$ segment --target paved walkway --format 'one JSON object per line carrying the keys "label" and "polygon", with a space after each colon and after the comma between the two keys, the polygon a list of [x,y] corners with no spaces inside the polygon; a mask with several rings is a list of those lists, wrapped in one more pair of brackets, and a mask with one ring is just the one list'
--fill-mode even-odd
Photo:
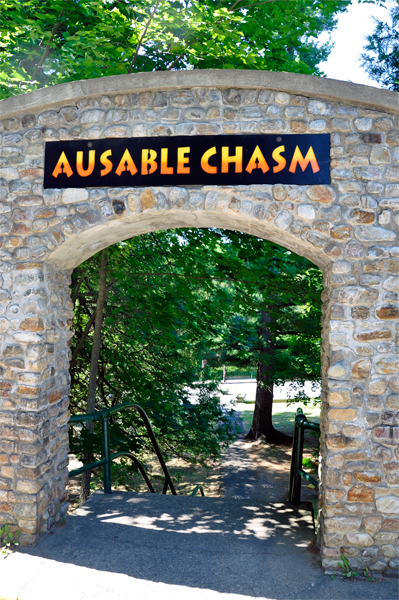
{"label": "paved walkway", "polygon": [[391,579],[377,582],[332,579],[322,573],[315,548],[312,516],[307,508],[295,509],[278,500],[286,488],[271,469],[260,469],[251,456],[251,444],[239,439],[227,452],[224,458],[224,482],[225,496],[221,498],[178,497],[147,494],[116,493],[106,497],[101,491],[93,494],[87,503],[70,516],[66,524],[45,535],[35,548],[25,548],[0,560],[0,600],[142,600],[249,600],[254,598],[269,600],[398,600],[398,582]]}
{"label": "paved walkway", "polygon": [[295,510],[279,503],[265,505],[238,499],[177,497],[145,494],[117,493],[109,497],[97,491],[87,503],[70,517],[66,525],[45,536],[35,548],[21,550],[0,561],[0,599],[5,600],[124,600],[132,598],[139,600],[243,600],[253,598],[273,600],[397,600],[397,582],[388,580],[380,583],[332,580],[320,571],[316,555],[308,550],[313,536],[313,528],[308,512]]}

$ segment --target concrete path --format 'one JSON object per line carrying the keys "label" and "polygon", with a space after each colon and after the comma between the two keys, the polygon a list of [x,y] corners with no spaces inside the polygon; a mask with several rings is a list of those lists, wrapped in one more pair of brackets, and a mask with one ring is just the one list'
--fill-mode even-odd
{"label": "concrete path", "polygon": [[241,499],[177,497],[145,494],[115,493],[109,496],[97,491],[85,505],[68,518],[67,524],[44,536],[35,548],[21,550],[0,561],[0,600],[7,600],[156,600],[234,600],[256,598],[271,600],[398,600],[397,582],[392,580],[377,582],[332,580],[324,575],[318,565],[317,555],[308,550],[314,532],[309,513],[288,508],[283,504],[264,504]]}

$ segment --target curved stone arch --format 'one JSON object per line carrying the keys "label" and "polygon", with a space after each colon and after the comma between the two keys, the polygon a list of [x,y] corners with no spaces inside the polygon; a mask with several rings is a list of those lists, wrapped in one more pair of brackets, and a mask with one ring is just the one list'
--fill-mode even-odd
{"label": "curved stone arch", "polygon": [[[175,227],[222,227],[247,232],[280,244],[310,259],[324,270],[323,350],[322,355],[323,394],[320,534],[325,569],[335,569],[343,546],[373,546],[373,552],[360,557],[365,566],[390,569],[395,567],[376,532],[399,526],[395,518],[399,505],[395,465],[399,464],[398,442],[399,342],[399,106],[398,93],[296,74],[249,71],[190,71],[128,75],[64,84],[0,102],[0,223],[1,249],[0,328],[3,372],[0,376],[0,440],[5,459],[0,471],[0,481],[10,509],[0,515],[0,520],[22,530],[22,543],[31,543],[65,513],[65,492],[69,378],[68,373],[70,325],[73,312],[68,289],[71,269],[102,248],[120,240],[154,230]],[[42,191],[45,140],[244,133],[319,132],[331,133],[331,186],[294,186],[270,185],[169,188],[126,188]]]}

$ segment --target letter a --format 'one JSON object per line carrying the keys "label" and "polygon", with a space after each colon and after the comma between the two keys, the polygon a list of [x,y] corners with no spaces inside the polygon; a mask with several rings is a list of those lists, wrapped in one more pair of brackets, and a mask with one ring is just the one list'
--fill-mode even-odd
{"label": "letter a", "polygon": [[263,154],[258,145],[257,145],[251,157],[245,170],[251,174],[254,169],[260,168],[264,174],[270,169],[263,155]]}
{"label": "letter a", "polygon": [[309,150],[304,158],[298,146],[296,146],[290,167],[289,168],[289,172],[294,173],[296,172],[297,165],[299,164],[303,172],[304,172],[310,161],[313,173],[320,171],[320,169],[312,146],[310,146]]}
{"label": "letter a", "polygon": [[118,176],[120,176],[122,172],[126,171],[130,172],[132,176],[136,174],[138,171],[128,149],[125,149],[124,153],[115,172]]}
{"label": "letter a", "polygon": [[52,175],[53,177],[57,178],[59,174],[63,173],[67,175],[68,179],[73,173],[72,168],[71,168],[67,158],[65,154],[65,152],[62,152],[54,169]]}

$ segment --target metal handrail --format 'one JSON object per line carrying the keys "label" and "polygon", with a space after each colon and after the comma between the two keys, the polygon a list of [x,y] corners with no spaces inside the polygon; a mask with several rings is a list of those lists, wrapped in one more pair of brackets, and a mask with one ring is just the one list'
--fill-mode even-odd
{"label": "metal handrail", "polygon": [[294,431],[292,451],[290,475],[289,488],[289,500],[292,504],[296,505],[300,504],[301,488],[301,479],[304,478],[317,488],[318,490],[319,484],[318,480],[304,470],[302,465],[303,459],[304,433],[305,429],[307,429],[320,432],[320,424],[308,421],[301,408],[298,408],[296,413]]}
{"label": "metal handrail", "polygon": [[[126,451],[122,451],[112,454],[110,450],[110,437],[109,418],[111,414],[122,411],[129,408],[137,411],[142,418],[153,447],[165,477],[165,482],[162,494],[166,494],[168,487],[173,495],[177,495],[175,488],[164,460],[147,414],[141,406],[133,403],[124,403],[108,409],[104,409],[88,414],[80,414],[71,416],[69,423],[82,422],[89,422],[102,421],[103,458],[102,459],[73,470],[69,472],[69,478],[75,477],[87,471],[90,471],[99,466],[103,466],[104,472],[104,493],[111,494],[111,462],[120,456],[125,456],[133,460],[138,467],[151,493],[156,493],[149,479],[141,462],[131,453]],[[195,495],[199,488],[202,495],[205,496],[202,486],[198,485],[191,495]]]}

